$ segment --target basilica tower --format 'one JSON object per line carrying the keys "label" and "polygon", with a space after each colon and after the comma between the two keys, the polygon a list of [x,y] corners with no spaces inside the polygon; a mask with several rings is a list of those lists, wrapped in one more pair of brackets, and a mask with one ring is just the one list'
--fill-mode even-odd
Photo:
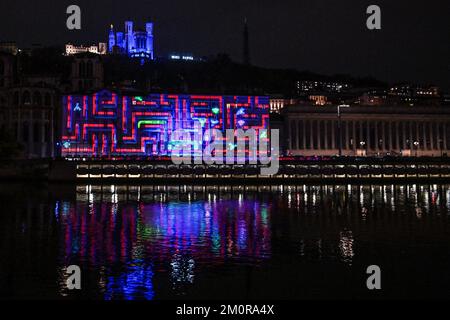
{"label": "basilica tower", "polygon": [[115,41],[115,37],[114,28],[112,24],[111,23],[109,35],[108,47],[109,53],[112,53],[113,51],[114,46],[116,45]]}

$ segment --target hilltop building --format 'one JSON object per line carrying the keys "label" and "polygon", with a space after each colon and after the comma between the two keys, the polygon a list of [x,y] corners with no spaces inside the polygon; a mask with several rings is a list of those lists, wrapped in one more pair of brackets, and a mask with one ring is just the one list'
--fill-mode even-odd
{"label": "hilltop building", "polygon": [[131,57],[142,58],[146,58],[152,60],[154,59],[153,30],[153,23],[148,21],[145,25],[145,29],[134,29],[134,25],[132,21],[125,21],[125,32],[114,31],[114,25],[111,25],[108,42],[108,52],[110,53],[125,54]]}

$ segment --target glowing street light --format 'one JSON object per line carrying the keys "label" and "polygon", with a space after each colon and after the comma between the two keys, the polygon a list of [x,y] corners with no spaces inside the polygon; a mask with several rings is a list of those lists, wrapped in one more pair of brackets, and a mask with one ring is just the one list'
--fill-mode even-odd
{"label": "glowing street light", "polygon": [[359,143],[361,147],[361,153],[364,149],[364,145],[365,147],[366,143],[365,141],[360,141],[360,143]]}
{"label": "glowing street light", "polygon": [[413,143],[415,147],[415,157],[417,157],[418,147],[420,144],[418,141],[414,141]]}

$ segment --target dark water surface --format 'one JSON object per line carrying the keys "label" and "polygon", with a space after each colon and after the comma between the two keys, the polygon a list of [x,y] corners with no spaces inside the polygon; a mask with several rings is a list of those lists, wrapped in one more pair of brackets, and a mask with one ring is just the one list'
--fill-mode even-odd
{"label": "dark water surface", "polygon": [[[160,186],[97,186],[21,185],[1,184],[0,189],[0,298],[55,299],[87,298],[100,299],[311,299],[332,298],[418,298],[423,297],[446,298],[450,297],[450,185],[374,185],[246,187]],[[380,266],[382,273],[382,290],[377,293],[366,289],[366,267],[374,264]],[[69,291],[66,287],[66,266],[78,264],[82,271],[82,291]]]}

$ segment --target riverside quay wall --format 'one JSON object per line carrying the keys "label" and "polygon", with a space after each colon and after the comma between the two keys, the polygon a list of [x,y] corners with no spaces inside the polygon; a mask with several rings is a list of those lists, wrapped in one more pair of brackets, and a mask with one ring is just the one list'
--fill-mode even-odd
{"label": "riverside quay wall", "polygon": [[289,157],[280,159],[280,166],[277,174],[272,176],[261,175],[260,166],[250,165],[175,165],[169,160],[72,160],[50,161],[48,171],[48,180],[56,182],[97,183],[107,184],[111,183],[124,184],[135,183],[158,184],[179,184],[183,183],[204,184],[232,183],[247,184],[276,184],[313,182],[317,183],[363,181],[395,182],[421,180],[434,181],[450,181],[450,158],[445,157],[439,158],[423,157],[419,158],[393,157],[376,158],[360,157],[343,157],[339,158],[313,157],[301,158]]}

